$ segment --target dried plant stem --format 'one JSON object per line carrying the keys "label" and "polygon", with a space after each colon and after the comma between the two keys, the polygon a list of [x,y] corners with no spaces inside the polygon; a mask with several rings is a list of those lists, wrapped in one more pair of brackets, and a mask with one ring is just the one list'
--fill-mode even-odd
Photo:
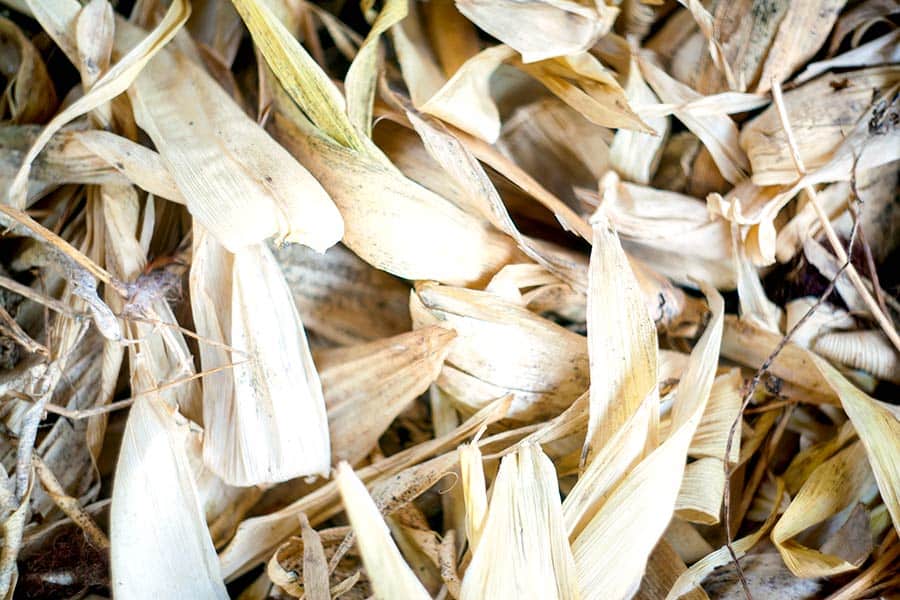
{"label": "dried plant stem", "polygon": [[39,343],[33,339],[24,331],[10,314],[0,305],[0,333],[1,333],[11,338],[29,352],[39,354],[45,357],[49,357],[50,353],[47,347]]}
{"label": "dried plant stem", "polygon": [[77,525],[81,528],[91,543],[98,549],[108,549],[110,545],[108,538],[76,499],[68,495],[52,471],[39,456],[33,455],[32,461],[37,475],[46,491],[62,511]]}
{"label": "dried plant stem", "polygon": [[127,297],[127,288],[123,283],[117,280],[109,273],[62,238],[33,219],[27,214],[12,207],[0,203],[0,212],[22,225],[90,273],[99,280],[108,285],[123,297]]}
{"label": "dried plant stem", "polygon": [[[846,270],[848,276],[877,322],[896,349],[900,352],[900,338],[892,322],[879,305],[852,264],[837,235],[812,186],[805,186],[804,190],[820,222],[835,255],[840,262],[847,264]],[[797,170],[801,177],[807,174],[798,149],[785,107],[781,87],[777,80],[773,79],[772,84],[773,100],[787,138],[791,156]]]}
{"label": "dried plant stem", "polygon": [[57,414],[66,418],[78,420],[92,417],[130,407],[137,398],[159,393],[165,390],[217,372],[232,368],[245,362],[241,362],[228,364],[194,374],[168,382],[158,387],[140,392],[126,399],[120,400],[103,406],[74,410],[51,404],[46,404],[43,409],[50,413]]}
{"label": "dried plant stem", "polygon": [[70,318],[78,318],[80,315],[70,307],[60,300],[39,292],[8,277],[0,276],[0,286],[28,299],[38,303]]}

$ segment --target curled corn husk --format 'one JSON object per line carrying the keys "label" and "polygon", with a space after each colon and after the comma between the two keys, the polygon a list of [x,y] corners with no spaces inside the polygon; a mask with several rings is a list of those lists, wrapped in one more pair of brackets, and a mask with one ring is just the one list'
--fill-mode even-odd
{"label": "curled corn husk", "polygon": [[878,378],[900,384],[900,356],[880,330],[868,330],[866,331],[827,332],[817,337],[813,345],[813,350],[822,357],[835,361],[852,368],[866,371]]}
{"label": "curled corn husk", "polygon": [[900,463],[896,460],[900,452],[900,421],[897,414],[859,390],[822,359],[814,356],[814,364],[829,385],[839,397],[841,404],[857,432],[864,446],[882,498],[891,516],[895,529],[900,530]]}
{"label": "curled corn husk", "polygon": [[793,538],[806,529],[836,514],[857,502],[866,489],[872,482],[871,470],[867,464],[865,450],[861,442],[857,442],[822,464],[810,475],[772,531],[772,540],[790,570],[799,577],[816,577],[833,575],[855,569],[856,566],[837,556],[808,547]]}

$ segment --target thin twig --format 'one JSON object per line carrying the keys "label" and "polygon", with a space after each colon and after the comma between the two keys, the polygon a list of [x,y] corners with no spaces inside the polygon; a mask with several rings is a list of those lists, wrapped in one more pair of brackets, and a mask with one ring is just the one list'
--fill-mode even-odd
{"label": "thin twig", "polygon": [[28,335],[2,305],[0,305],[0,332],[12,339],[24,348],[29,352],[39,354],[45,357],[49,357],[50,353],[47,347],[36,341]]}
{"label": "thin twig", "polygon": [[63,302],[55,298],[39,292],[8,277],[0,276],[0,286],[22,296],[49,308],[59,313],[72,318],[77,318],[81,315]]}
{"label": "thin twig", "polygon": [[14,208],[0,203],[0,212],[22,225],[90,273],[99,280],[108,285],[123,297],[127,297],[127,290],[123,283],[117,280],[113,276],[58,235],[45,227],[25,213]]}
{"label": "thin twig", "polygon": [[104,550],[110,548],[110,543],[107,537],[91,517],[75,498],[68,495],[50,468],[38,455],[33,455],[32,460],[35,471],[45,490],[57,505],[75,524],[79,526],[90,541],[96,548]]}
{"label": "thin twig", "polygon": [[130,407],[136,399],[148,395],[156,394],[171,388],[211,374],[235,367],[248,361],[242,361],[235,363],[227,364],[171,381],[157,387],[137,393],[128,398],[102,406],[75,410],[48,403],[44,408],[49,413],[56,414],[70,419],[77,420],[88,418]]}

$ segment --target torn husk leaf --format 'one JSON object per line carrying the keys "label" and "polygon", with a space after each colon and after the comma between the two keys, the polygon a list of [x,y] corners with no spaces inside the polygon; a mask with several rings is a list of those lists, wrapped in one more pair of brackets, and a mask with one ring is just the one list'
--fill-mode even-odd
{"label": "torn husk leaf", "polygon": [[[557,598],[563,600],[575,600],[579,598],[573,557],[564,530],[555,470],[552,463],[537,446],[525,445],[515,454],[504,457],[493,485],[491,498],[476,550],[463,578],[460,598],[464,600],[494,597],[512,591],[520,598]],[[478,485],[478,477],[469,481],[470,485]],[[505,560],[498,561],[497,556],[505,556]]]}
{"label": "torn husk leaf", "polygon": [[386,600],[401,598],[413,600],[418,599],[429,599],[429,595],[405,561],[392,540],[387,526],[365,487],[348,465],[342,462],[338,465],[337,480],[344,506],[353,527],[368,574],[373,584],[376,598]]}
{"label": "torn husk leaf", "polygon": [[201,362],[206,371],[226,366],[231,368],[210,375],[204,386],[204,462],[231,485],[252,485],[282,481],[293,477],[327,473],[330,465],[330,444],[321,385],[308,346],[304,330],[286,282],[271,252],[263,245],[248,246],[232,255],[196,223],[194,261],[191,271],[192,306],[198,333],[212,342],[201,343]]}

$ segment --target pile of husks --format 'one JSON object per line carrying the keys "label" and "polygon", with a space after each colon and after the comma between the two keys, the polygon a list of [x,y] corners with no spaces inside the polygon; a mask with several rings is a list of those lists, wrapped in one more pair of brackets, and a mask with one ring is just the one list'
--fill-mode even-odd
{"label": "pile of husks", "polygon": [[315,3],[293,0],[0,0],[0,457],[0,598],[496,600],[738,598],[894,598],[900,589],[900,200],[900,4],[895,0],[373,0]]}

